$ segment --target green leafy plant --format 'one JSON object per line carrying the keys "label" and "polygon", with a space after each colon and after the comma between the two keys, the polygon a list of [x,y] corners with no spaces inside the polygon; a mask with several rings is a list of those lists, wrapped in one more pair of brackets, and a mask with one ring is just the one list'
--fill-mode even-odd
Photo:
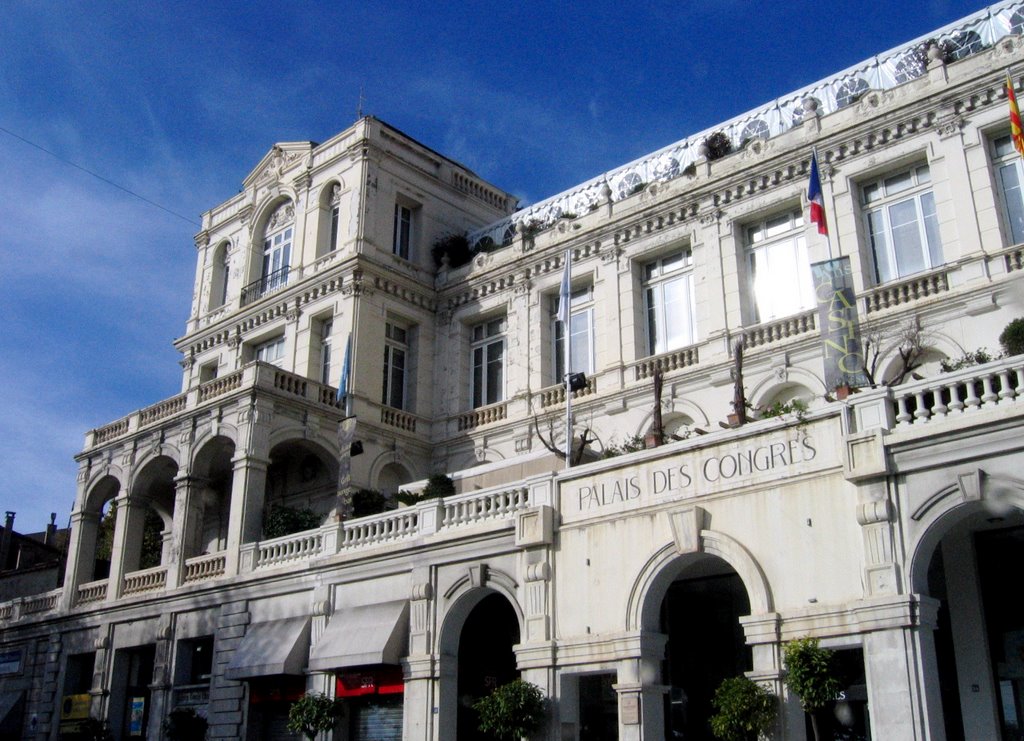
{"label": "green leafy plant", "polygon": [[989,351],[983,348],[977,350],[972,352],[967,352],[958,359],[945,359],[940,361],[940,368],[942,372],[950,372],[973,366],[987,363],[997,359]]}
{"label": "green leafy plant", "polygon": [[200,741],[206,738],[208,723],[205,718],[197,714],[193,708],[185,707],[179,707],[172,710],[163,721],[163,730],[166,738],[170,741]]}
{"label": "green leafy plant", "polygon": [[498,687],[489,695],[476,702],[473,707],[479,715],[479,731],[493,735],[497,739],[520,739],[529,735],[540,728],[544,718],[546,701],[539,687],[520,678]]}
{"label": "green leafy plant", "polygon": [[633,195],[643,191],[647,184],[643,181],[638,181],[628,191],[627,195]]}
{"label": "green leafy plant", "polygon": [[712,705],[717,712],[710,719],[711,730],[716,737],[725,741],[748,741],[769,732],[774,722],[777,710],[777,698],[772,692],[743,675],[723,680],[716,690],[712,699]]}
{"label": "green leafy plant", "polygon": [[711,161],[719,159],[731,153],[732,149],[732,143],[728,136],[722,131],[716,131],[708,136],[703,143],[706,150],[706,158]]}
{"label": "green leafy plant", "polygon": [[352,517],[359,517],[368,516],[384,512],[391,508],[388,498],[385,494],[373,489],[360,489],[352,493]]}
{"label": "green leafy plant", "polygon": [[800,698],[802,708],[810,716],[815,739],[821,741],[818,719],[818,713],[831,702],[835,700],[841,688],[834,652],[820,647],[818,638],[804,638],[788,642],[784,649],[785,685]]}
{"label": "green leafy plant", "polygon": [[289,709],[287,727],[289,731],[301,733],[310,741],[314,741],[317,734],[332,730],[340,717],[344,714],[344,705],[342,700],[337,698],[330,698],[323,694],[315,693],[308,693],[292,703]]}
{"label": "green leafy plant", "polygon": [[544,229],[544,225],[539,219],[530,219],[532,220],[521,222],[519,225],[519,231],[525,239],[531,239],[534,237]]}
{"label": "green leafy plant", "polygon": [[78,739],[81,741],[113,741],[113,735],[109,725],[106,721],[91,716],[79,722],[77,732],[64,737]]}
{"label": "green leafy plant", "polygon": [[270,507],[264,516],[263,529],[263,537],[268,538],[275,538],[319,527],[322,518],[319,514],[309,508],[296,508],[278,504]]}
{"label": "green leafy plant", "polygon": [[1024,316],[1010,321],[1004,328],[999,336],[999,342],[1005,354],[1009,356],[1024,354]]}
{"label": "green leafy plant", "polygon": [[604,448],[601,457],[606,459],[646,449],[645,441],[643,435],[633,435],[628,437],[620,444],[610,444]]}
{"label": "green leafy plant", "polygon": [[795,398],[787,402],[776,401],[765,407],[761,407],[756,410],[759,419],[780,418],[789,415],[794,415],[798,421],[802,423],[809,408],[807,402],[799,398]]}
{"label": "green leafy plant", "polygon": [[454,482],[450,477],[444,474],[434,474],[429,477],[425,486],[420,494],[400,490],[396,495],[396,499],[403,504],[412,505],[425,500],[450,496],[456,494]]}

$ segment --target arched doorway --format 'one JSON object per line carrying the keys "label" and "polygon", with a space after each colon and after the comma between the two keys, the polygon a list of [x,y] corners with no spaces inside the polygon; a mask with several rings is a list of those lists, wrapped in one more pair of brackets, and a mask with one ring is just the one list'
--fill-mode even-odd
{"label": "arched doorway", "polygon": [[713,713],[711,699],[717,686],[726,678],[737,676],[752,669],[752,653],[746,642],[739,618],[751,613],[750,601],[743,580],[724,559],[705,554],[696,554],[676,560],[673,566],[674,576],[664,589],[660,607],[660,631],[668,637],[662,669],[662,682],[668,689],[664,702],[665,739],[685,738],[689,741],[714,741],[708,720]]}
{"label": "arched doorway", "polygon": [[940,601],[934,637],[938,682],[947,741],[963,741],[976,738],[1013,741],[1023,738],[1024,716],[1024,595],[1015,576],[1015,566],[1024,562],[1024,511],[1004,506],[997,511],[979,502],[956,508],[932,525],[918,550],[914,573],[914,588]]}
{"label": "arched doorway", "polygon": [[478,731],[478,716],[472,705],[497,687],[519,677],[514,646],[520,642],[520,623],[517,611],[505,595],[492,589],[479,587],[468,591],[449,610],[440,634],[441,662],[439,737],[471,741],[488,739]]}

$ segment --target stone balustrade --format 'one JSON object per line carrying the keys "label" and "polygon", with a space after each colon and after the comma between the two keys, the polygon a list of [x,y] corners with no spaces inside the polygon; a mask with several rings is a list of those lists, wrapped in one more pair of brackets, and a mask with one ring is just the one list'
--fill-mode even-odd
{"label": "stone balustrade", "polygon": [[417,423],[417,419],[415,415],[399,410],[387,407],[381,407],[380,414],[380,420],[382,424],[412,433],[416,433]]}
{"label": "stone balustrade", "polygon": [[949,290],[948,272],[944,270],[914,276],[907,280],[885,284],[865,293],[863,297],[866,313],[869,314],[918,301],[925,298],[934,296]]}
{"label": "stone balustrade", "polygon": [[167,566],[162,565],[129,573],[124,578],[122,594],[126,596],[136,594],[160,590],[166,588],[167,576]]}
{"label": "stone balustrade", "polygon": [[57,607],[62,593],[62,589],[58,589],[49,592],[24,598],[21,611],[23,615],[28,614],[42,612],[47,612]]}
{"label": "stone balustrade", "polygon": [[216,553],[204,555],[192,558],[186,560],[183,581],[189,583],[215,578],[225,574],[227,558],[225,551]]}
{"label": "stone balustrade", "polygon": [[[516,513],[532,506],[528,489],[495,487],[439,499],[432,499],[396,510],[346,521],[340,525],[331,523],[316,529],[243,545],[240,553],[241,577],[254,576],[264,570],[280,568],[302,569],[312,560],[332,555],[396,544],[412,539],[486,523],[499,527],[514,527]],[[175,585],[168,583],[168,566],[163,565],[127,574],[124,578],[121,593],[124,597],[175,589]],[[228,552],[223,551],[186,559],[181,585],[190,585],[227,574]],[[0,604],[0,623],[19,620],[23,614],[58,610],[63,589]],[[73,604],[78,607],[100,604],[108,600],[109,580],[103,579],[78,585]]]}
{"label": "stone balustrade", "polygon": [[815,331],[816,325],[817,310],[813,310],[756,326],[744,330],[743,335],[744,347],[750,349],[756,348],[771,344],[793,337],[797,337]]}
{"label": "stone balustrade", "polygon": [[200,385],[198,395],[198,401],[203,402],[216,398],[232,391],[240,387],[243,379],[243,372],[239,370]]}
{"label": "stone balustrade", "polygon": [[395,541],[419,534],[420,514],[416,508],[406,508],[366,518],[361,518],[349,521],[344,524],[340,541],[340,548],[349,549]]}
{"label": "stone balustrade", "polygon": [[339,408],[335,388],[280,369],[270,364],[254,361],[237,371],[205,383],[187,392],[138,411],[105,426],[93,430],[86,435],[85,451],[145,428],[169,417],[194,410],[230,393],[240,393],[253,389],[262,389],[311,401],[324,406]]}
{"label": "stone balustrade", "polygon": [[486,520],[509,518],[516,512],[529,506],[528,490],[523,488],[485,492],[475,492],[470,495],[464,495],[447,499],[443,502],[441,528],[450,528],[477,523]]}
{"label": "stone balustrade", "polygon": [[[546,408],[563,404],[565,403],[566,394],[565,384],[563,383],[541,389],[537,394],[541,408]],[[588,396],[597,393],[597,383],[596,378],[592,376],[588,376],[586,386],[572,393],[572,398],[576,399]]]}
{"label": "stone balustrade", "polygon": [[466,413],[457,415],[457,428],[460,432],[465,431],[506,419],[507,417],[507,402],[500,402],[500,403],[478,408]]}
{"label": "stone balustrade", "polygon": [[85,604],[104,601],[107,595],[108,583],[108,579],[103,579],[79,585],[77,591],[76,604]]}
{"label": "stone balustrade", "polygon": [[632,364],[634,371],[634,380],[640,381],[654,376],[655,370],[660,369],[664,373],[695,365],[699,363],[699,354],[697,346],[690,346],[681,349],[659,355],[644,358]]}
{"label": "stone balustrade", "polygon": [[963,415],[1017,405],[1024,397],[1024,355],[1002,359],[890,388],[879,388],[850,397],[849,402],[853,415],[853,430],[860,432],[876,429],[887,431],[909,429]]}
{"label": "stone balustrade", "polygon": [[272,568],[309,560],[322,554],[323,536],[320,531],[306,531],[269,540],[261,541],[257,544],[253,569],[259,569]]}

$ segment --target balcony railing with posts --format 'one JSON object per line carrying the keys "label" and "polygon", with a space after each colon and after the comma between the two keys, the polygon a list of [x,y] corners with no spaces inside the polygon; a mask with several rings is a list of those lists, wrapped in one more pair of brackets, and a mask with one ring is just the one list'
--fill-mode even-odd
{"label": "balcony railing with posts", "polygon": [[[545,408],[558,405],[565,403],[565,383],[552,386],[546,387],[537,392],[540,402],[541,408]],[[588,376],[586,380],[586,386],[572,393],[572,398],[576,399],[595,394],[597,390],[597,384],[595,376]]]}
{"label": "balcony railing with posts", "polygon": [[280,369],[270,364],[254,361],[243,368],[222,377],[211,380],[188,392],[135,412],[128,416],[91,432],[87,436],[86,449],[120,438],[181,413],[186,413],[229,394],[252,389],[265,389],[337,409],[339,405],[336,396],[336,390],[332,387]]}
{"label": "balcony railing with posts", "polygon": [[896,431],[909,430],[950,419],[966,417],[980,412],[1016,408],[1024,413],[1024,356],[1015,356],[890,388],[877,389],[850,397],[855,432],[879,429]]}
{"label": "balcony railing with posts", "polygon": [[285,266],[262,277],[243,287],[241,294],[241,306],[244,306],[285,287],[288,281],[290,267]]}

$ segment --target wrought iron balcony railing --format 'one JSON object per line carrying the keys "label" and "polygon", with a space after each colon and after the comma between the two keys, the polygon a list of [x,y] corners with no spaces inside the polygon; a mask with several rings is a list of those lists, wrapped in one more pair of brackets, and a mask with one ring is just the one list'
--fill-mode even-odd
{"label": "wrought iron balcony railing", "polygon": [[244,306],[280,289],[287,285],[289,274],[289,266],[285,266],[264,276],[257,280],[243,287],[241,295],[241,306]]}

